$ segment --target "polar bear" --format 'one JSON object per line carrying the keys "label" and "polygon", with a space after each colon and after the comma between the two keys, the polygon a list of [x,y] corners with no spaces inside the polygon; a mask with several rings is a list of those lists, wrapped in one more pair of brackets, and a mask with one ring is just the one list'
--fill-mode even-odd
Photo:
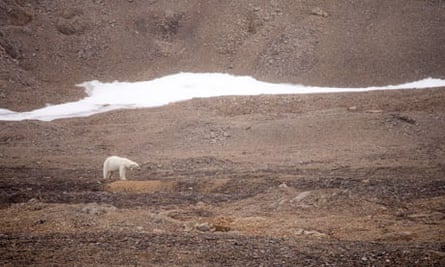
{"label": "polar bear", "polygon": [[104,161],[103,168],[103,175],[104,179],[108,179],[111,178],[113,172],[118,171],[119,171],[119,175],[121,180],[127,180],[126,177],[126,169],[132,169],[130,170],[136,169],[140,170],[140,167],[137,163],[126,158],[121,157],[117,156],[110,156]]}

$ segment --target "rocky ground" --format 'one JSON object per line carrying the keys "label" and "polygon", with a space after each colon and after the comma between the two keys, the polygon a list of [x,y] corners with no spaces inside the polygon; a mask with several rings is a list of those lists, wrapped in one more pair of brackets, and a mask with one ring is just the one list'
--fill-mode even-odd
{"label": "rocky ground", "polygon": [[[52,121],[0,122],[0,263],[5,266],[52,265],[105,266],[116,265],[172,266],[445,266],[445,90],[439,89],[338,94],[225,97],[192,100],[157,108],[115,111],[89,117]],[[337,86],[364,86],[405,82],[428,77],[445,78],[445,3],[433,0],[355,1],[163,1],[88,1],[2,0],[0,6],[0,108],[27,110],[47,104],[75,100],[84,94],[75,84],[87,80],[143,80],[180,71],[213,71],[252,75],[261,80]],[[129,172],[129,181],[101,180],[101,166],[105,157],[112,154],[125,156],[141,164],[141,171]]]}

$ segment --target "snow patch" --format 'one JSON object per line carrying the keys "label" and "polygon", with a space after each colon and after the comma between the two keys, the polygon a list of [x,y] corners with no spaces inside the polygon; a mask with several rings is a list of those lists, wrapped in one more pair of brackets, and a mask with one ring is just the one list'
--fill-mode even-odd
{"label": "snow patch", "polygon": [[352,88],[319,87],[288,84],[278,84],[263,82],[248,76],[237,76],[221,73],[179,73],[166,76],[149,81],[133,82],[117,82],[105,83],[98,81],[89,81],[77,85],[84,88],[88,96],[78,101],[55,105],[49,105],[43,108],[25,112],[16,112],[5,109],[0,109],[0,120],[5,121],[37,120],[48,121],[65,118],[84,117],[113,110],[154,107],[165,105],[169,103],[187,100],[194,98],[201,98],[232,95],[234,96],[270,94],[304,94],[350,92],[358,92],[382,90],[417,89],[439,87],[445,87],[445,80],[429,78],[418,81],[397,85],[391,85],[378,87]]}

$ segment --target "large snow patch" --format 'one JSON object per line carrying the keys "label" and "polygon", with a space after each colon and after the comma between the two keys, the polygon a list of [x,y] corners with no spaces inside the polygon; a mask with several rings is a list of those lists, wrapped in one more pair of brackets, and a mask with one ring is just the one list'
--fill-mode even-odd
{"label": "large snow patch", "polygon": [[49,121],[64,118],[83,117],[118,109],[145,108],[165,105],[169,103],[197,98],[231,95],[289,94],[303,94],[349,92],[359,92],[377,90],[412,89],[439,87],[445,87],[445,80],[429,78],[419,81],[402,84],[377,87],[353,88],[320,87],[286,84],[278,84],[263,82],[248,76],[234,76],[229,74],[215,73],[178,73],[149,81],[133,82],[120,82],[104,83],[97,81],[90,81],[77,85],[86,88],[87,97],[76,102],[72,102],[56,105],[51,105],[38,109],[26,112],[16,112],[5,109],[0,109],[0,120],[7,121],[36,120]]}

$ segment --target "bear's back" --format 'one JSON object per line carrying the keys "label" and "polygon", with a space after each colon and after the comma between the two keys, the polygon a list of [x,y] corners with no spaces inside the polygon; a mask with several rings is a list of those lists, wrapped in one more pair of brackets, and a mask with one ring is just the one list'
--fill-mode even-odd
{"label": "bear's back", "polygon": [[110,156],[105,160],[105,164],[108,164],[110,168],[117,168],[120,166],[127,166],[136,163],[126,158],[117,156]]}

